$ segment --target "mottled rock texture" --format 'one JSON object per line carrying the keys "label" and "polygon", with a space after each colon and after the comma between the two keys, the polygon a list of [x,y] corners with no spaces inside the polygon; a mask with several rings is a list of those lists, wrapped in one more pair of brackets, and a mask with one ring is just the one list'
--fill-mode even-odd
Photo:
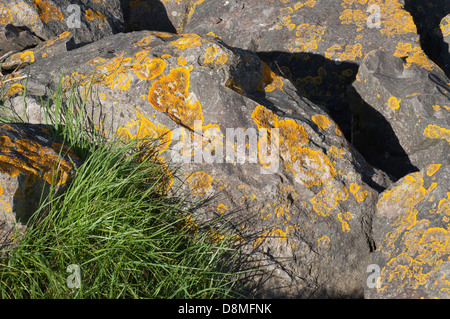
{"label": "mottled rock texture", "polygon": [[0,128],[0,249],[11,247],[25,230],[29,220],[39,207],[41,202],[52,192],[57,196],[65,191],[74,175],[77,167],[80,163],[78,157],[66,146],[62,145],[60,141],[53,137],[45,126],[26,124],[2,124]]}

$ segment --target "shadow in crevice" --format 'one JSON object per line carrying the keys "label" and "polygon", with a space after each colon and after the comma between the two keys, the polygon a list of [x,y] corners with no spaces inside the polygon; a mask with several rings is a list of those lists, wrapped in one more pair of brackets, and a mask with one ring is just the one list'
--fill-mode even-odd
{"label": "shadow in crevice", "polygon": [[358,65],[354,63],[333,61],[320,55],[306,52],[296,53],[274,51],[272,52],[257,52],[258,57],[270,66],[270,67],[276,74],[289,80],[297,88],[297,93],[301,98],[305,98],[317,105],[321,106],[327,110],[327,111],[343,132],[346,138],[350,141],[351,137],[351,125],[352,117],[350,109],[345,100],[346,91],[351,85],[355,79],[358,71]]}
{"label": "shadow in crevice", "polygon": [[120,0],[122,11],[124,15],[125,27],[125,32],[139,31],[144,30],[176,33],[176,29],[173,25],[169,18],[164,4],[158,0],[142,0],[138,2],[130,0]]}
{"label": "shadow in crevice", "polygon": [[406,0],[404,7],[411,15],[417,28],[417,31],[420,36],[420,43],[424,51],[431,60],[435,63],[450,77],[450,57],[449,44],[444,41],[442,31],[440,28],[440,22],[446,15],[450,13],[450,1],[446,0],[435,0],[431,2],[427,0]]}
{"label": "shadow in crevice", "polygon": [[366,160],[370,165],[383,171],[395,179],[400,178],[407,174],[418,170],[410,161],[408,156],[402,147],[393,129],[387,120],[377,111],[363,100],[359,94],[355,91],[352,85],[356,78],[359,67],[356,63],[332,61],[320,55],[310,53],[264,52],[256,53],[264,62],[268,64],[275,73],[291,81],[297,89],[297,93],[300,98],[305,98],[325,109],[340,128],[346,138]]}

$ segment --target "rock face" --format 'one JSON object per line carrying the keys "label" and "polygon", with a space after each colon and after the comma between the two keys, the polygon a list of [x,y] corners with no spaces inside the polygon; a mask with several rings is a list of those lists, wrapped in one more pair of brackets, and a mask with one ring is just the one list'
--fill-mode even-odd
{"label": "rock face", "polygon": [[122,13],[119,0],[93,0],[77,1],[75,5],[73,1],[65,0],[54,1],[50,0],[27,0],[23,1],[15,0],[8,0],[10,1],[0,3],[0,25],[12,24],[13,25],[29,31],[42,40],[48,40],[57,37],[62,33],[71,29],[74,33],[74,40],[78,43],[83,43],[95,41],[101,38],[124,30]]}
{"label": "rock face", "polygon": [[215,1],[198,1],[196,6],[191,8],[182,32],[187,32],[220,37],[226,44],[255,51],[264,59],[277,74],[289,79],[294,83],[301,94],[317,104],[326,106],[332,117],[340,126],[346,136],[350,139],[351,114],[345,99],[345,92],[354,80],[360,63],[369,52],[376,49],[381,49],[393,55],[400,46],[408,45],[410,49],[407,53],[410,60],[419,63],[430,64],[420,46],[415,24],[410,14],[402,8],[403,1],[367,0],[358,1],[348,0],[333,0],[327,1],[305,0],[237,1],[220,1],[220,5]]}
{"label": "rock face", "polygon": [[352,107],[355,115],[354,128],[354,143],[366,157],[371,158],[377,165],[399,178],[410,172],[424,169],[439,159],[446,159],[450,151],[450,132],[448,128],[450,124],[449,108],[450,88],[450,81],[442,71],[421,68],[414,64],[405,63],[401,58],[390,55],[383,51],[376,51],[369,54],[362,63],[353,86],[356,90],[361,103],[353,103]]}
{"label": "rock face", "polygon": [[[44,124],[46,120],[41,102],[52,104],[58,85],[67,97],[73,87],[75,94],[87,98],[85,112],[100,133],[125,139],[148,137],[159,139],[159,156],[175,172],[170,192],[189,194],[189,200],[198,205],[194,215],[197,223],[219,217],[237,232],[242,251],[241,268],[256,267],[260,270],[242,278],[248,286],[242,291],[246,297],[286,297],[303,298],[358,297],[375,298],[448,297],[449,255],[448,169],[450,81],[447,76],[448,3],[444,0],[436,2],[436,8],[419,0],[267,0],[228,1],[198,0],[87,0],[77,3],[81,11],[80,28],[68,27],[68,22],[74,22],[68,1],[15,0],[0,4],[0,41],[9,53],[0,62],[5,74],[0,82],[2,102],[0,117],[19,113],[27,123]],[[0,138],[2,153],[21,152],[9,128],[4,127],[7,138]],[[367,267],[380,271],[368,279]],[[14,223],[15,214],[4,215],[10,224]],[[39,139],[42,150],[52,145]],[[440,29],[440,40],[430,40]],[[6,207],[13,204],[0,196]],[[429,41],[440,44],[432,50]],[[28,163],[29,171],[39,169]]]}
{"label": "rock face", "polygon": [[80,165],[79,159],[65,146],[61,155],[60,151],[63,146],[58,140],[51,136],[44,126],[25,124],[5,124],[0,126],[0,245],[0,249],[7,249],[17,241],[17,230],[19,235],[25,230],[28,220],[39,207],[41,197],[46,198],[50,193],[52,184],[53,192],[57,195],[61,194],[66,188],[75,174],[76,165]]}
{"label": "rock face", "polygon": [[[362,296],[365,266],[371,247],[370,223],[379,191],[388,186],[389,178],[371,167],[346,140],[339,128],[321,108],[295,94],[295,87],[287,80],[277,75],[252,52],[229,48],[221,42],[191,34],[178,36],[173,34],[143,31],[116,35],[59,56],[36,62],[21,72],[29,73],[27,96],[39,103],[38,89],[55,86],[54,80],[63,76],[63,88],[67,90],[73,83],[84,93],[92,78],[93,84],[89,111],[101,116],[108,133],[128,138],[148,136],[161,138],[161,156],[180,167],[182,185],[175,183],[171,188],[185,187],[195,200],[211,198],[200,210],[204,218],[222,216],[236,227],[244,243],[244,250],[251,263],[265,270],[260,274],[261,285],[252,293],[267,296],[311,297],[316,296]],[[8,99],[19,115],[23,113],[20,98]],[[29,117],[30,121],[41,122],[44,117]]]}
{"label": "rock face", "polygon": [[377,213],[373,223],[373,232],[375,241],[379,244],[376,252],[372,257],[372,264],[379,269],[379,276],[370,289],[366,288],[365,298],[382,298],[386,299],[397,298],[450,298],[450,283],[448,279],[450,275],[450,199],[449,184],[450,166],[446,163],[434,163],[421,171],[407,175],[387,190],[381,194],[377,206]]}

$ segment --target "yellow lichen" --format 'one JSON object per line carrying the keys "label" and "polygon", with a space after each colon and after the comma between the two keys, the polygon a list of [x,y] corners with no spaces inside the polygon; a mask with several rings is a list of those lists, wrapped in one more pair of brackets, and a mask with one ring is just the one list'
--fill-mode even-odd
{"label": "yellow lichen", "polygon": [[258,90],[268,92],[274,91],[276,89],[282,90],[283,88],[283,81],[281,77],[274,73],[271,69],[266,63],[262,62],[262,78],[259,84],[258,85]]}
{"label": "yellow lichen", "polygon": [[321,130],[325,130],[329,128],[332,124],[330,120],[327,116],[319,114],[312,116],[311,119]]}
{"label": "yellow lichen", "polygon": [[106,22],[107,21],[103,14],[101,12],[88,9],[87,11],[86,9],[85,17],[87,20],[92,21],[95,19],[100,20],[104,22]]}
{"label": "yellow lichen", "polygon": [[198,195],[200,196],[204,195],[207,191],[211,189],[213,180],[211,176],[205,172],[203,171],[199,171],[201,172],[196,172],[191,174],[187,179],[187,183],[188,182],[191,189],[191,191],[194,196]]}
{"label": "yellow lichen", "polygon": [[227,62],[228,58],[228,54],[225,52],[219,47],[215,45],[213,45],[205,49],[204,62],[206,64],[213,64],[215,68],[216,67],[223,65]]}
{"label": "yellow lichen", "polygon": [[166,113],[175,121],[193,129],[195,120],[203,122],[203,117],[201,105],[199,101],[195,99],[193,95],[189,93],[190,79],[190,73],[187,69],[180,67],[171,70],[169,75],[160,77],[150,88],[149,91],[148,99],[153,107],[158,110]]}
{"label": "yellow lichen", "polygon": [[390,97],[388,101],[388,105],[391,109],[396,110],[400,108],[400,105],[401,99],[397,99],[395,96],[391,96],[393,97]]}
{"label": "yellow lichen", "polygon": [[13,17],[9,9],[7,9],[3,3],[0,3],[0,24],[8,24],[13,21]]}
{"label": "yellow lichen", "polygon": [[14,95],[14,94],[18,94],[22,95],[25,89],[25,87],[21,84],[14,84],[9,87],[4,96],[6,97],[4,98],[8,98]]}
{"label": "yellow lichen", "polygon": [[438,125],[430,124],[425,129],[423,133],[426,137],[433,139],[445,139],[450,145],[450,130],[439,126]]}
{"label": "yellow lichen", "polygon": [[63,16],[56,6],[54,6],[50,5],[48,1],[44,0],[32,0],[33,5],[34,5],[38,12],[41,20],[45,23],[48,23],[54,21],[61,21],[63,20]]}

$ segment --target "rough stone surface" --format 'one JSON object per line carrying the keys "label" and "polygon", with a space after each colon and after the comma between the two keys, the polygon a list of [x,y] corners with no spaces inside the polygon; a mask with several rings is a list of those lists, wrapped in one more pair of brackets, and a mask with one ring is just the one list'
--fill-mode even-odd
{"label": "rough stone surface", "polygon": [[[182,35],[141,31],[109,37],[59,56],[39,61],[22,70],[22,74],[29,74],[27,96],[38,105],[43,91],[51,97],[49,90],[63,74],[63,89],[68,90],[73,83],[84,93],[96,69],[88,111],[102,119],[105,132],[128,138],[148,136],[161,138],[161,156],[181,169],[172,187],[174,191],[184,187],[195,200],[209,199],[199,211],[198,219],[221,216],[236,228],[244,244],[243,248],[251,265],[259,266],[263,271],[253,277],[253,290],[249,295],[295,297],[363,296],[365,269],[371,247],[370,223],[378,194],[391,183],[387,176],[372,168],[347,141],[339,128],[323,109],[297,94],[294,86],[287,80],[277,75],[252,52],[231,48],[216,40],[202,38],[194,34]],[[248,142],[239,142],[228,129],[250,129]],[[20,92],[6,100],[22,115]],[[232,150],[248,152],[243,161],[234,158]],[[43,118],[30,116],[29,121],[41,122]],[[190,147],[196,143],[202,146],[202,151]],[[7,92],[12,85],[13,81],[4,88]],[[278,142],[279,147],[268,150]],[[190,163],[180,162],[180,157]],[[14,84],[25,83],[21,79]]]}
{"label": "rough stone surface", "polygon": [[220,37],[224,42],[230,45],[255,51],[264,59],[277,74],[289,79],[294,83],[301,94],[317,104],[326,106],[333,118],[341,128],[346,136],[350,137],[351,115],[345,97],[345,92],[354,80],[360,63],[369,52],[376,49],[382,49],[394,55],[399,47],[409,46],[407,53],[409,61],[433,67],[420,46],[416,27],[410,14],[402,8],[404,1],[368,0],[357,1],[347,0],[331,0],[327,1],[305,0],[299,1],[295,0],[243,1],[232,0],[230,1],[197,1],[197,6],[191,7],[185,25],[182,30],[186,32]]}
{"label": "rough stone surface", "polygon": [[8,0],[0,3],[0,25],[11,24],[22,29],[27,30],[43,40],[48,40],[57,37],[62,33],[71,30],[73,31],[74,40],[76,44],[88,43],[124,30],[122,13],[119,0],[88,0],[78,1],[60,0],[56,1],[50,0]]}
{"label": "rough stone surface", "polygon": [[399,57],[392,56],[383,51],[375,51],[368,55],[361,65],[356,80],[353,84],[362,103],[352,103],[355,116],[354,127],[354,143],[367,158],[371,158],[378,166],[388,171],[399,178],[410,172],[424,169],[437,160],[441,161],[447,159],[450,152],[450,107],[449,103],[450,95],[450,81],[441,70],[430,70],[406,63]]}
{"label": "rough stone surface", "polygon": [[448,161],[432,164],[419,172],[412,173],[404,177],[381,194],[377,206],[377,214],[373,221],[373,234],[377,247],[376,252],[372,254],[371,264],[379,267],[381,277],[374,274],[371,282],[379,285],[372,288],[366,288],[365,297],[389,299],[396,298],[410,298],[414,299],[425,298],[439,298],[446,299],[450,298],[450,198],[449,185],[450,167]]}
{"label": "rough stone surface", "polygon": [[0,128],[0,249],[8,249],[17,242],[18,237],[25,231],[27,222],[33,214],[39,208],[40,200],[50,194],[50,185],[53,185],[53,190],[57,196],[65,190],[75,173],[76,166],[80,164],[79,160],[73,153],[50,134],[45,126],[26,124],[2,124]]}
{"label": "rough stone surface", "polygon": [[28,48],[35,47],[40,41],[40,39],[34,36],[28,31],[21,31],[11,24],[5,25],[0,25],[0,59],[3,59],[7,57],[7,54],[12,54],[24,50]]}

